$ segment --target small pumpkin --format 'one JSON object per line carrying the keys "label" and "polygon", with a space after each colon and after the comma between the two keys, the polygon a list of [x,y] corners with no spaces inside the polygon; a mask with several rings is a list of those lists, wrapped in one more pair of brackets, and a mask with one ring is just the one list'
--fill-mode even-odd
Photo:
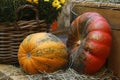
{"label": "small pumpkin", "polygon": [[68,35],[67,46],[69,50],[70,54],[70,60],[71,60],[69,64],[70,64],[70,66],[79,72],[86,73],[88,74],[97,72],[105,63],[108,56],[109,56],[111,47],[112,39],[111,30],[110,26],[107,21],[103,16],[98,13],[94,12],[88,12],[84,13],[79,16],[72,22],[71,27],[72,32]]}
{"label": "small pumpkin", "polygon": [[46,73],[50,73],[58,70],[62,68],[66,65],[67,61],[67,49],[63,42],[57,37],[54,35],[50,33],[40,32],[42,33],[35,33],[27,36],[20,45],[19,47],[18,56],[19,63],[22,68],[25,72],[29,74]]}

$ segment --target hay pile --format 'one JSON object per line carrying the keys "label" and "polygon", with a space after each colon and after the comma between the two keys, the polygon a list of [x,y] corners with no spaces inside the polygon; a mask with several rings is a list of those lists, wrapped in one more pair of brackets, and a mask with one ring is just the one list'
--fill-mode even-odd
{"label": "hay pile", "polygon": [[[116,78],[118,77],[113,76],[112,72],[108,71],[107,69],[103,69],[103,70],[93,75],[78,74],[77,72],[70,68],[68,70],[64,71],[61,70],[50,74],[45,74],[40,77],[38,74],[37,77],[33,76],[29,76],[31,79],[36,80],[120,80],[120,79]],[[38,77],[40,78],[37,78]]]}
{"label": "hay pile", "polygon": [[119,78],[115,77],[111,71],[105,68],[102,69],[102,70],[97,73],[93,75],[78,74],[77,72],[70,68],[65,71],[61,70],[57,71],[58,72],[50,73],[33,75],[28,75],[23,72],[21,68],[13,66],[14,65],[0,65],[0,80],[120,80]]}

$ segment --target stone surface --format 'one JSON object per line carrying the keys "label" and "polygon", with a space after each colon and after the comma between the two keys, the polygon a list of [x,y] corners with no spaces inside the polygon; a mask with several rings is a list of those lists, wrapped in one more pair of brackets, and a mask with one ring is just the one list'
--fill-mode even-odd
{"label": "stone surface", "polygon": [[0,80],[27,80],[27,77],[23,76],[25,75],[24,71],[23,73],[22,70],[19,68],[12,65],[8,65],[0,64]]}

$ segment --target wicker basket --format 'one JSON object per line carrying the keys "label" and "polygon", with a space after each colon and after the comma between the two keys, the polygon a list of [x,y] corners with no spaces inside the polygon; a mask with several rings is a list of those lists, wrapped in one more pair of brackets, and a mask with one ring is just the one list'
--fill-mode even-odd
{"label": "wicker basket", "polygon": [[49,32],[50,25],[49,27],[48,23],[47,25],[44,20],[39,20],[38,10],[33,6],[31,5],[22,5],[24,6],[20,6],[16,11],[16,15],[17,14],[22,10],[28,8],[33,10],[31,11],[35,11],[36,15],[35,13],[35,18],[37,19],[28,21],[18,20],[18,19],[14,22],[16,23],[0,23],[0,63],[10,64],[14,64],[18,63],[17,57],[17,53],[18,51],[19,45],[24,38],[29,34],[38,32],[42,32],[44,31]]}

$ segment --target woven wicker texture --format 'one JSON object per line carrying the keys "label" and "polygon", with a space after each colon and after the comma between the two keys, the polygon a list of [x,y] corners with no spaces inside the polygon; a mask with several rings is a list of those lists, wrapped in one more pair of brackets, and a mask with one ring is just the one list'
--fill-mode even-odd
{"label": "woven wicker texture", "polygon": [[17,58],[17,54],[19,46],[19,45],[26,36],[32,33],[43,32],[43,31],[48,32],[50,27],[48,26],[50,25],[46,24],[44,20],[39,20],[38,15],[38,10],[34,7],[30,5],[24,5],[22,6],[21,6],[18,8],[16,13],[18,14],[21,10],[28,8],[33,9],[31,10],[35,11],[36,15],[35,16],[36,19],[35,20],[25,21],[17,19],[15,23],[7,24],[9,23],[0,23],[0,63],[12,64],[17,63],[18,63]]}

